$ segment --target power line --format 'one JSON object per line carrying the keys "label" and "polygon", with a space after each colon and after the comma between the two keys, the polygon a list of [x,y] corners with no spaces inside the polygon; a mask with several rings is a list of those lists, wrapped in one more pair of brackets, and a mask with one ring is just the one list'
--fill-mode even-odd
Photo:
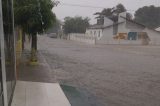
{"label": "power line", "polygon": [[106,7],[100,7],[88,5],[84,5],[74,4],[63,3],[59,3],[62,5],[71,6],[80,7],[93,8],[99,8],[104,9]]}
{"label": "power line", "polygon": [[[60,5],[70,6],[77,7],[85,8],[83,7],[88,8],[98,8],[105,9],[106,7],[95,6],[89,5],[84,5],[76,4],[64,3],[60,3]],[[128,11],[132,11],[133,12],[137,10],[126,10]]]}

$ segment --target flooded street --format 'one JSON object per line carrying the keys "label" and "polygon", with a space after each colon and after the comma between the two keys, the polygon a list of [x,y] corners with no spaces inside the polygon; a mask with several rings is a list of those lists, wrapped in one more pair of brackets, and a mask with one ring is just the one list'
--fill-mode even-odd
{"label": "flooded street", "polygon": [[160,64],[159,66],[160,60],[160,47],[152,46],[136,46],[114,45],[90,45],[82,43],[76,43],[78,42],[57,39],[53,39],[48,37],[42,36],[38,36],[38,49],[41,54],[45,59],[49,67],[49,69],[53,71],[53,76],[56,82],[58,82],[61,84],[68,85],[80,88],[85,89],[89,92],[96,97],[97,101],[101,102],[105,106],[159,106],[160,104]]}

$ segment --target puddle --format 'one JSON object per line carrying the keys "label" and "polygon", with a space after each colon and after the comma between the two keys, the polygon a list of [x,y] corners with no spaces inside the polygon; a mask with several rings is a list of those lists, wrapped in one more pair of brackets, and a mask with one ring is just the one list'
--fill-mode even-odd
{"label": "puddle", "polygon": [[104,106],[99,103],[98,102],[96,98],[97,97],[95,97],[88,92],[88,91],[83,89],[77,88],[70,86],[65,85],[61,85],[61,87],[69,101],[71,105],[72,106]]}

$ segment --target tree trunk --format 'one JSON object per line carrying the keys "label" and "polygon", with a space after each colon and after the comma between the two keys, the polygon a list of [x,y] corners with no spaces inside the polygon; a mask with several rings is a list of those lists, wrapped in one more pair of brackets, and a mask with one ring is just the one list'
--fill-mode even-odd
{"label": "tree trunk", "polygon": [[32,38],[31,51],[31,62],[37,62],[37,35],[36,34],[32,34]]}
{"label": "tree trunk", "polygon": [[36,34],[32,34],[32,43],[31,48],[35,50],[36,52],[37,50],[37,35]]}
{"label": "tree trunk", "polygon": [[25,38],[25,34],[26,33],[22,32],[22,50],[24,50],[24,46]]}

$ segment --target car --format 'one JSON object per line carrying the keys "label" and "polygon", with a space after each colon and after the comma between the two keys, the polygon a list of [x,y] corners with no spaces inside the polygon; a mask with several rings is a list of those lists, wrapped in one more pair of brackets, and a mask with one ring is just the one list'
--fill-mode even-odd
{"label": "car", "polygon": [[47,37],[53,38],[57,38],[57,34],[55,33],[51,33],[47,35],[49,36]]}

